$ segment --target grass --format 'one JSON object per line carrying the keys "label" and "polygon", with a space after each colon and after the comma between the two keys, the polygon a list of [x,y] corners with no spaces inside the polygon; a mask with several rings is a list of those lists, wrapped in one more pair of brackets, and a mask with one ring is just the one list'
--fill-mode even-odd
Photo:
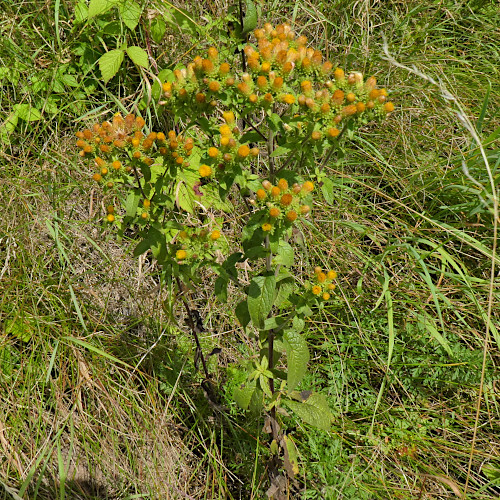
{"label": "grass", "polygon": [[[342,66],[372,74],[390,90],[398,109],[382,127],[367,127],[345,151],[324,168],[334,190],[323,200],[318,200],[312,222],[304,227],[304,254],[296,269],[300,280],[315,264],[339,270],[338,297],[307,324],[312,359],[307,383],[328,396],[335,420],[330,433],[312,431],[296,421],[291,435],[299,447],[301,470],[292,492],[295,498],[369,499],[406,498],[498,498],[500,470],[498,372],[500,342],[498,308],[498,255],[495,250],[494,195],[498,196],[500,60],[496,41],[500,14],[494,1],[456,2],[444,0],[380,3],[337,0],[328,2],[304,0],[266,3],[263,18],[278,22],[293,20],[296,28]],[[232,407],[223,414],[205,398],[192,362],[192,341],[183,325],[183,312],[159,282],[153,263],[131,258],[131,241],[116,242],[99,224],[100,202],[74,152],[73,133],[90,118],[137,105],[148,87],[132,65],[104,88],[93,63],[102,47],[89,41],[98,24],[73,26],[74,2],[0,1],[1,149],[0,156],[0,314],[0,498],[265,498],[266,485],[263,422]],[[210,326],[202,339],[204,350],[221,347],[222,353],[209,359],[222,385],[226,368],[245,354],[251,341],[235,328],[232,312],[213,300],[209,275],[205,289],[194,291],[190,298]],[[160,69],[193,47],[188,35],[169,28],[163,43],[150,45]],[[228,10],[225,1],[216,0],[195,8],[182,4],[198,23]],[[41,120],[20,120],[7,134],[5,124],[19,102],[41,111]],[[141,23],[131,36],[136,45],[147,45],[147,23]],[[485,151],[465,126],[458,113],[470,120]],[[397,65],[383,53],[384,36],[390,53]],[[493,188],[487,174],[484,155],[492,172]]]}

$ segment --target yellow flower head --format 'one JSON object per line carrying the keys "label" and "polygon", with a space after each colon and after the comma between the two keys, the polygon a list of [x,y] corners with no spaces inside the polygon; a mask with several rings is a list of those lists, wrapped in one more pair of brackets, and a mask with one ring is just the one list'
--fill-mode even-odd
{"label": "yellow flower head", "polygon": [[312,192],[314,189],[314,185],[312,181],[306,181],[302,186],[302,191],[306,193]]}
{"label": "yellow flower head", "polygon": [[259,200],[264,200],[266,198],[267,194],[265,190],[261,188],[257,190],[256,195]]}
{"label": "yellow flower head", "polygon": [[320,286],[316,285],[312,287],[312,292],[314,295],[318,295],[320,294],[322,290]]}
{"label": "yellow flower head", "polygon": [[327,277],[325,273],[324,272],[320,272],[316,274],[316,277],[319,283],[323,283],[325,282]]}
{"label": "yellow flower head", "polygon": [[187,252],[185,250],[181,249],[176,252],[176,256],[177,260],[182,260],[186,259],[187,255]]}
{"label": "yellow flower head", "polygon": [[199,173],[201,177],[208,177],[211,175],[212,171],[211,167],[207,165],[201,165],[199,169]]}
{"label": "yellow flower head", "polygon": [[250,148],[247,146],[249,145],[244,145],[240,146],[237,152],[238,156],[242,158],[246,158],[250,153]]}

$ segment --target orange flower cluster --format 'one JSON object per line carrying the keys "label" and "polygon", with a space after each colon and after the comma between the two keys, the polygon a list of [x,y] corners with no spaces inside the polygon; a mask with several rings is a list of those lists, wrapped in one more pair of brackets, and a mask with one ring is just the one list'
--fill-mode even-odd
{"label": "orange flower cluster", "polygon": [[218,172],[227,172],[227,167],[241,162],[247,159],[256,157],[260,153],[259,148],[255,147],[250,148],[249,145],[238,142],[237,138],[240,134],[239,130],[236,126],[235,118],[233,112],[224,112],[225,123],[219,127],[220,137],[220,142],[219,147],[212,147],[208,148],[207,153],[208,158],[207,163],[215,164],[218,168],[214,171],[210,165],[202,164],[199,169],[199,173],[202,178],[209,177]]}
{"label": "orange flower cluster", "polygon": [[185,138],[181,135],[177,135],[175,131],[172,130],[168,132],[167,137],[163,136],[160,143],[159,152],[162,155],[167,159],[169,159],[180,167],[186,166],[186,157],[191,155],[194,145],[193,139],[189,137]]}
{"label": "orange flower cluster", "polygon": [[98,170],[92,177],[97,182],[105,181],[108,188],[113,187],[113,179],[132,173],[134,161],[150,166],[154,160],[150,157],[154,143],[165,139],[164,134],[153,132],[146,136],[141,130],[145,126],[144,118],[130,114],[124,118],[117,112],[111,122],[105,121],[101,124],[96,124],[91,128],[75,133],[78,139],[76,143],[80,150],[79,154],[83,157],[89,156],[94,158],[95,165]]}
{"label": "orange flower cluster", "polygon": [[199,259],[208,260],[213,257],[211,253],[217,246],[217,242],[221,237],[221,232],[216,229],[210,231],[206,229],[202,229],[190,227],[186,227],[177,233],[175,244],[172,247],[172,252],[179,264],[183,264],[190,261],[194,261]]}
{"label": "orange flower cluster", "polygon": [[311,291],[314,296],[321,298],[325,301],[329,300],[331,296],[331,292],[337,287],[333,282],[337,277],[337,273],[332,270],[327,271],[323,271],[321,267],[317,266],[314,271],[315,273],[315,284],[312,286]]}
{"label": "orange flower cluster", "polygon": [[272,232],[275,226],[281,223],[288,225],[296,221],[299,216],[306,216],[310,211],[310,206],[307,202],[306,198],[314,189],[314,185],[312,181],[307,181],[302,184],[295,183],[291,188],[285,178],[278,181],[277,185],[273,185],[270,181],[266,180],[262,182],[262,188],[258,189],[256,193],[256,201],[262,208],[265,213],[264,222],[261,226],[264,232]]}
{"label": "orange flower cluster", "polygon": [[220,62],[218,52],[214,47],[209,48],[205,58],[198,56],[183,69],[175,70],[173,82],[166,82],[163,86],[164,97],[176,108],[192,115],[193,108],[209,112],[217,107],[219,98],[230,90],[239,100],[246,112],[256,107],[267,109],[274,101],[292,106],[292,113],[300,112],[299,119],[291,121],[285,129],[289,132],[294,131],[299,135],[307,134],[314,143],[323,139],[334,141],[340,134],[345,122],[355,120],[365,123],[369,120],[382,117],[394,110],[394,104],[387,101],[388,94],[385,88],[378,88],[375,77],[364,78],[360,72],[346,73],[324,57],[321,51],[307,45],[307,37],[301,36],[297,37],[288,24],[282,24],[275,27],[267,22],[263,28],[254,30],[256,43],[244,46],[248,70],[236,76],[238,69],[225,62]]}

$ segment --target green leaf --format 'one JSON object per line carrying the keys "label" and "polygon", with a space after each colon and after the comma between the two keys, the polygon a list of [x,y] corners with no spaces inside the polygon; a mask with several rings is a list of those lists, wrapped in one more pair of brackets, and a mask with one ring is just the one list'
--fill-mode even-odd
{"label": "green leaf", "polygon": [[236,316],[241,326],[244,328],[250,323],[250,316],[248,308],[247,300],[243,300],[236,306],[235,311]]}
{"label": "green leaf", "polygon": [[17,125],[18,121],[18,113],[14,110],[7,118],[4,123],[0,127],[0,139],[4,141],[9,141],[9,136],[15,129]]}
{"label": "green leaf", "polygon": [[334,196],[334,184],[332,180],[326,177],[323,181],[323,185],[321,186],[321,190],[323,194],[325,200],[329,205],[333,205],[335,199]]}
{"label": "green leaf", "polygon": [[61,74],[60,81],[65,85],[71,87],[78,87],[79,83],[77,79],[74,75],[67,74],[63,74],[62,76]]}
{"label": "green leaf", "polygon": [[106,83],[114,77],[118,71],[123,61],[124,57],[124,51],[120,49],[114,49],[104,54],[100,57],[98,62],[102,77],[103,81]]}
{"label": "green leaf", "polygon": [[233,398],[240,408],[246,410],[248,409],[253,396],[256,390],[256,385],[250,386],[246,386],[244,385],[240,387],[236,387],[233,391]]}
{"label": "green leaf", "polygon": [[288,391],[294,390],[303,378],[307,371],[307,365],[309,361],[309,352],[307,344],[303,337],[295,329],[284,332],[283,339],[287,357],[287,381]]}
{"label": "green leaf", "polygon": [[294,261],[294,252],[292,246],[288,243],[284,241],[280,240],[276,257],[274,259],[275,264],[281,264],[288,267],[292,266]]}
{"label": "green leaf", "polygon": [[131,46],[126,49],[126,51],[131,60],[137,65],[145,68],[149,68],[149,62],[147,52],[143,49],[137,46]]}
{"label": "green leaf", "polygon": [[142,8],[139,4],[132,0],[125,0],[119,4],[119,8],[121,17],[125,25],[131,30],[135,29],[139,21],[142,12]]}
{"label": "green leaf", "polygon": [[295,280],[290,276],[286,275],[278,278],[277,286],[277,290],[278,290],[274,304],[276,307],[280,308],[286,302],[290,295],[294,291],[295,285]]}
{"label": "green leaf", "polygon": [[258,276],[254,278],[250,284],[248,291],[248,297],[247,301],[249,314],[253,324],[258,328],[262,328],[269,312],[270,312],[275,298],[276,278],[274,274],[270,276]]}
{"label": "green leaf", "polygon": [[326,398],[321,394],[313,393],[303,402],[298,402],[287,399],[283,400],[290,409],[294,412],[305,422],[313,426],[326,431],[330,430],[331,421],[333,417],[331,413]]}
{"label": "green leaf", "polygon": [[221,276],[219,276],[216,280],[215,282],[214,289],[216,295],[219,300],[224,303],[227,302],[227,288],[228,282],[226,278]]}
{"label": "green leaf", "polygon": [[243,21],[242,33],[244,34],[248,33],[256,28],[258,19],[257,18],[257,10],[255,5],[252,0],[246,0],[245,15]]}
{"label": "green leaf", "polygon": [[23,120],[28,122],[37,121],[41,119],[41,114],[39,110],[33,107],[32,108],[30,104],[26,104],[16,104],[13,108],[18,117]]}
{"label": "green leaf", "polygon": [[75,5],[74,16],[75,16],[73,22],[74,24],[78,24],[84,22],[88,17],[88,7],[85,0],[79,0],[77,4]]}
{"label": "green leaf", "polygon": [[288,146],[278,146],[273,152],[271,155],[271,157],[278,157],[286,155],[291,151],[291,148]]}
{"label": "green leaf", "polygon": [[112,8],[116,4],[118,0],[90,0],[88,9],[87,18],[90,19],[94,17],[102,14],[106,12]]}
{"label": "green leaf", "polygon": [[126,216],[129,217],[135,217],[137,213],[137,209],[139,204],[140,198],[140,193],[137,191],[131,191],[127,197],[125,204]]}
{"label": "green leaf", "polygon": [[17,338],[23,342],[28,342],[32,337],[34,333],[34,326],[32,318],[27,317],[21,312],[18,316],[13,319],[5,320],[4,325],[4,330],[6,334],[12,335]]}
{"label": "green leaf", "polygon": [[163,17],[159,16],[152,21],[151,26],[151,34],[154,41],[159,45],[162,41],[166,31],[166,23]]}

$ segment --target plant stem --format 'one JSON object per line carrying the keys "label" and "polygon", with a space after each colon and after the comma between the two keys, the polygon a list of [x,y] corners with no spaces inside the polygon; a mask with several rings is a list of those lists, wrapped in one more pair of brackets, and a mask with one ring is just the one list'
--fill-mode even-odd
{"label": "plant stem", "polygon": [[[196,323],[192,312],[186,299],[182,295],[181,298],[185,307],[187,315],[187,321],[190,328],[193,334],[195,341],[197,349],[197,354],[200,358],[202,362],[203,369],[205,374],[205,378],[209,381],[210,377],[204,356],[201,347],[199,340],[198,334],[199,328]],[[180,292],[182,290],[181,285],[180,278],[176,277],[178,288]]]}
{"label": "plant stem", "polygon": [[[242,0],[239,0],[239,9],[240,27],[243,32],[243,9]],[[245,73],[246,71],[246,62],[245,53],[243,49],[242,48],[240,52],[241,54],[242,64],[242,68]]]}
{"label": "plant stem", "polygon": [[[270,329],[268,333],[268,366],[270,371],[272,372],[274,365],[274,337],[275,335],[274,330]],[[270,411],[271,415],[271,425],[273,441],[274,440],[278,441],[278,432],[276,418],[276,408],[277,407],[273,406]],[[266,256],[266,270],[271,273],[272,267],[272,254],[270,250],[270,244],[269,237],[270,236],[266,235],[265,242],[265,248],[269,250],[269,254]],[[274,383],[274,379],[270,377],[269,382],[269,387],[272,395],[274,395],[275,390]]]}

